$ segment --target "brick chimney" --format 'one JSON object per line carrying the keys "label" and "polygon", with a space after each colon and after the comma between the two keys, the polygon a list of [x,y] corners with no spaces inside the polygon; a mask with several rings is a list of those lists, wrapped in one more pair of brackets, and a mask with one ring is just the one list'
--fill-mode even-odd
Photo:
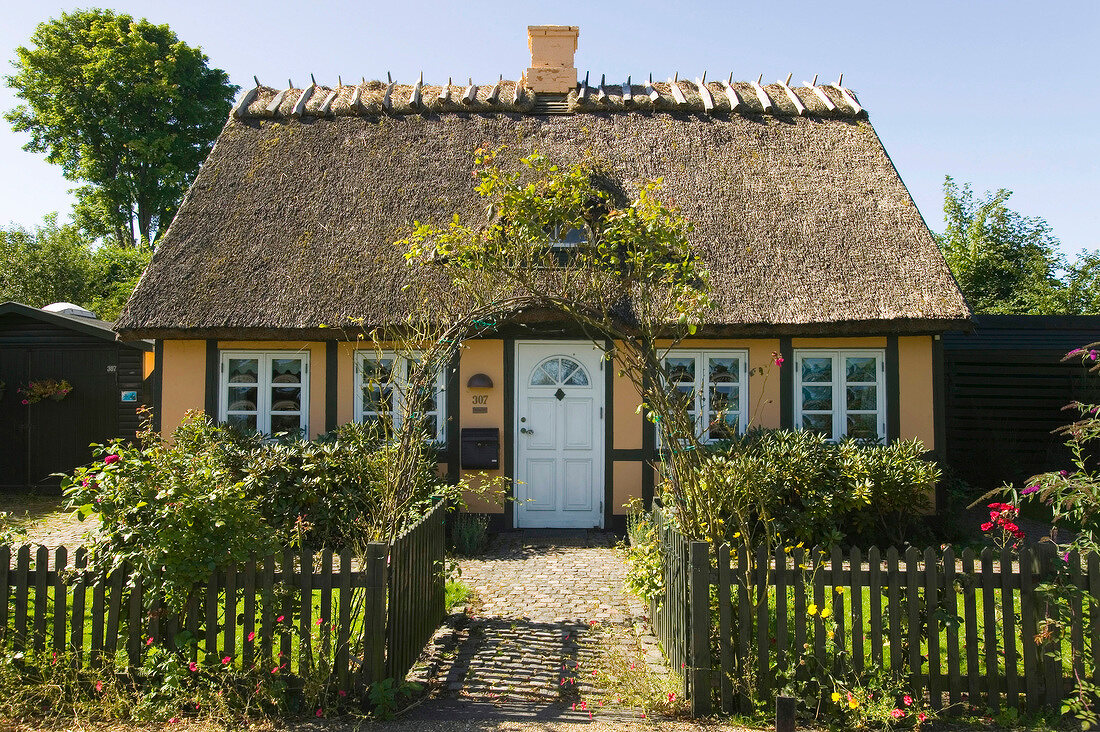
{"label": "brick chimney", "polygon": [[564,94],[569,92],[577,85],[577,72],[574,66],[574,57],[580,28],[575,26],[541,25],[528,27],[528,40],[532,58],[531,67],[527,69],[525,76],[526,85],[537,93],[557,93]]}

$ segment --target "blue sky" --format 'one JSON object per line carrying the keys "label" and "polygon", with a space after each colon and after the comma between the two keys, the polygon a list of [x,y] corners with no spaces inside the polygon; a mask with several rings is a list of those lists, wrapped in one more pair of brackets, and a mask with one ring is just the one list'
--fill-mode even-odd
{"label": "blue sky", "polygon": [[[945,173],[982,191],[1004,187],[1016,192],[1009,204],[1021,213],[1046,217],[1067,253],[1100,247],[1100,209],[1094,201],[1100,182],[1100,97],[1095,90],[1100,4],[1091,1],[817,2],[559,2],[324,2],[175,0],[112,3],[109,7],[170,25],[185,42],[202,46],[213,64],[228,71],[233,82],[247,88],[254,74],[264,83],[280,86],[289,78],[299,85],[313,72],[319,83],[335,83],[337,75],[410,81],[422,70],[426,80],[515,78],[529,63],[525,29],[528,24],[568,24],[581,26],[576,66],[616,81],[673,75],[723,77],[733,70],[738,79],[819,78],[832,81],[843,71],[845,85],[855,90],[931,228],[942,229],[942,183]],[[69,212],[71,183],[39,156],[20,150],[26,138],[0,122],[0,223],[35,224],[49,211]],[[5,1],[0,4],[0,54],[7,63],[39,22],[78,5]],[[9,110],[16,101],[7,87],[0,88],[0,109]]]}

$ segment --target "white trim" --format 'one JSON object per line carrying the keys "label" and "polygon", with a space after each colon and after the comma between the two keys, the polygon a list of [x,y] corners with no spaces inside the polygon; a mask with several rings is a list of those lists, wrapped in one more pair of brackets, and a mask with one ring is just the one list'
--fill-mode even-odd
{"label": "white trim", "polygon": [[[597,344],[588,340],[517,340],[514,345],[513,412],[515,424],[503,426],[506,434],[510,431],[513,448],[512,467],[517,499],[512,507],[515,528],[604,528],[605,476],[606,472],[605,419],[611,419],[603,368],[607,368],[602,351]],[[530,387],[530,375],[534,368],[555,355],[576,359],[586,369],[590,384],[586,388],[592,389],[594,404],[591,453],[593,462],[592,481],[592,511],[578,512],[578,516],[569,516],[567,512],[558,510],[547,516],[526,515],[523,509],[523,481],[527,474],[521,468],[524,453],[521,444],[520,428],[529,423],[519,422],[525,414],[524,400]],[[585,352],[595,355],[593,351],[599,351],[598,363],[584,357]],[[525,349],[544,351],[529,358],[524,353]],[[553,519],[547,523],[542,518]]]}
{"label": "white trim", "polygon": [[[280,415],[298,415],[301,433],[304,437],[309,437],[309,400],[310,384],[309,365],[310,351],[236,349],[220,351],[219,392],[219,403],[218,410],[219,422],[228,422],[230,414],[228,398],[230,388],[236,386],[248,387],[253,385],[258,391],[254,410],[233,409],[233,414],[255,414],[257,431],[263,434],[270,434],[272,413]],[[271,400],[272,388],[278,386],[271,382],[271,362],[277,359],[294,359],[302,362],[300,381],[295,384],[286,384],[287,388],[297,386],[300,390],[299,410],[273,412]],[[253,384],[232,384],[228,382],[229,363],[232,359],[257,361],[257,381]]]}
{"label": "white trim", "polygon": [[[886,437],[885,349],[795,349],[794,354],[794,425],[797,430],[803,428],[803,415],[828,414],[832,416],[832,434],[829,439],[841,439],[846,436],[848,414],[875,414],[879,441],[885,441]],[[877,379],[873,382],[847,382],[844,360],[851,357],[871,357],[876,359],[875,374]],[[802,360],[807,357],[816,358],[827,358],[831,360],[832,381],[828,382],[802,382]],[[876,410],[847,410],[847,386],[876,386]],[[802,386],[831,386],[831,410],[803,410]]]}
{"label": "white trim", "polygon": [[749,354],[747,349],[677,349],[668,350],[662,358],[662,362],[677,358],[692,358],[695,364],[694,401],[694,413],[696,417],[697,436],[702,444],[718,441],[723,438],[711,438],[709,432],[711,419],[710,402],[710,374],[709,363],[710,359],[726,359],[733,358],[738,360],[738,434],[743,434],[747,427],[749,411]]}
{"label": "white trim", "polygon": [[[396,373],[396,378],[392,383],[390,411],[390,419],[395,430],[400,428],[403,413],[401,401],[406,390],[409,360],[417,358],[420,354],[416,352],[400,355],[393,351],[358,350],[353,363],[354,376],[353,383],[353,418],[355,422],[362,422],[366,414],[363,397],[364,375],[364,361],[392,360],[391,377]],[[446,441],[446,370],[441,368],[435,379],[435,399],[436,433],[432,441],[435,445],[444,445]],[[368,414],[377,415],[376,411]]]}

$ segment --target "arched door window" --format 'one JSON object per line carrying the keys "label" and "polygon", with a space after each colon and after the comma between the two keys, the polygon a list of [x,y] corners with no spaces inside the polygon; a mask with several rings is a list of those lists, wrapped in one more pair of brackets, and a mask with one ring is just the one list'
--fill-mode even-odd
{"label": "arched door window", "polygon": [[544,360],[533,369],[529,384],[536,387],[572,386],[586,387],[590,386],[589,376],[583,366],[571,358],[563,356],[556,356]]}

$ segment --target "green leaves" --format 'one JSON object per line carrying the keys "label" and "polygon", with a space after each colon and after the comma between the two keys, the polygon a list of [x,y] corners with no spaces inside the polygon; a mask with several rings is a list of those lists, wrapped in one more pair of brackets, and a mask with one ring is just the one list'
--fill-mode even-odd
{"label": "green leaves", "polygon": [[27,46],[16,48],[15,73],[5,79],[22,103],[5,115],[15,130],[31,134],[26,150],[46,153],[47,161],[61,166],[67,179],[88,184],[77,189],[76,219],[94,237],[106,236],[122,246],[154,241],[165,229],[227,117],[236,88],[221,69],[210,69],[201,50],[181,42],[166,25],[156,25],[108,10],[92,9],[67,13],[38,25]]}

